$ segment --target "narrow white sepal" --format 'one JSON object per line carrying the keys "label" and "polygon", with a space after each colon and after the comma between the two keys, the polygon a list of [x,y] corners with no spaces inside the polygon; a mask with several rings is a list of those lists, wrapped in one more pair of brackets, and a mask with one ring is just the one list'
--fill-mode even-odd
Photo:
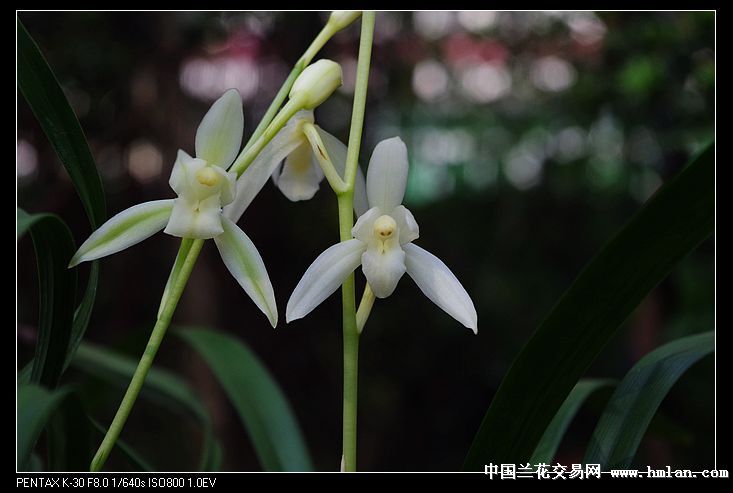
{"label": "narrow white sepal", "polygon": [[222,224],[224,232],[220,235],[214,238],[215,243],[226,266],[233,276],[258,307],[268,318],[273,328],[277,326],[278,316],[274,293],[265,265],[256,247],[245,233],[234,223],[226,217],[222,217]]}
{"label": "narrow white sepal", "polygon": [[237,155],[241,145],[244,123],[241,97],[237,89],[229,89],[213,104],[202,120],[198,128],[195,141],[196,157],[203,159],[209,164],[225,168],[229,166]]}
{"label": "narrow white sepal", "polygon": [[379,207],[384,211],[390,211],[402,203],[407,183],[408,169],[408,158],[406,145],[398,136],[380,141],[376,146],[372,154],[367,172],[366,187],[370,207]]}
{"label": "narrow white sepal", "polygon": [[[332,135],[316,125],[316,130],[324,145],[334,167],[342,179],[346,178],[346,154],[348,150],[345,144]],[[354,181],[354,211],[358,217],[365,213],[369,208],[366,192],[366,181],[359,165],[357,163],[356,168],[356,178]]]}
{"label": "narrow white sepal", "polygon": [[426,296],[437,305],[454,318],[477,334],[477,313],[471,298],[456,277],[440,259],[416,245],[410,243],[403,246],[406,256],[406,262],[407,272]]}
{"label": "narrow white sepal", "polygon": [[167,199],[142,203],[125,210],[112,217],[93,233],[81,246],[69,263],[70,268],[82,262],[93,260],[118,252],[142,241],[163,229],[167,224],[173,208],[174,199]]}
{"label": "narrow white sepal", "polygon": [[252,163],[239,178],[236,183],[237,190],[234,201],[223,209],[224,215],[236,223],[244,212],[264,186],[280,163],[284,159],[294,150],[304,142],[305,138],[297,125],[286,125],[263,149]]}
{"label": "narrow white sepal", "polygon": [[286,308],[286,322],[290,322],[303,317],[309,313],[329,296],[338,289],[348,275],[352,273],[361,262],[361,256],[367,246],[356,238],[333,245],[325,250],[311,265],[306,271],[291,295]]}

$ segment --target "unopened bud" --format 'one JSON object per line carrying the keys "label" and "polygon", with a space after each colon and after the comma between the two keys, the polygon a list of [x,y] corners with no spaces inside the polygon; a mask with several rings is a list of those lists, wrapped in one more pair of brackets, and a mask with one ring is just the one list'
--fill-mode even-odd
{"label": "unopened bud", "polygon": [[342,30],[348,26],[361,16],[362,11],[333,11],[329,17],[328,24],[332,26],[336,30]]}
{"label": "unopened bud", "polygon": [[289,95],[290,99],[302,98],[302,108],[307,109],[313,109],[325,101],[336,89],[342,85],[342,70],[340,65],[333,61],[325,59],[321,59],[305,68],[295,81]]}

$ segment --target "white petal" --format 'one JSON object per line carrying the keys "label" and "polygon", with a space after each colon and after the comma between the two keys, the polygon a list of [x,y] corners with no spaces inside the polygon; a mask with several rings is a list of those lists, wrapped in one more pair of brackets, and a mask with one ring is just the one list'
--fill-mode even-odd
{"label": "white petal", "polygon": [[341,285],[348,275],[352,273],[361,262],[361,255],[366,247],[364,243],[356,239],[352,239],[332,246],[327,249],[311,264],[294,290],[288,302],[286,310],[286,319],[288,323],[292,321],[303,317],[309,313],[335,291]]}
{"label": "white petal", "polygon": [[393,210],[390,214],[397,223],[399,231],[399,240],[402,245],[412,242],[419,237],[419,227],[411,212],[406,208],[404,206],[400,205]]}
{"label": "white petal", "polygon": [[363,214],[359,216],[351,232],[352,236],[368,244],[371,242],[374,236],[373,228],[375,220],[383,214],[378,207],[373,207]]}
{"label": "white petal", "polygon": [[235,200],[224,209],[224,215],[236,223],[271,176],[281,161],[305,141],[305,137],[298,126],[289,123],[267,144],[252,163],[239,178],[236,183],[236,193]]}
{"label": "white petal", "polygon": [[309,144],[305,142],[291,152],[286,159],[282,168],[281,173],[276,180],[276,185],[289,200],[294,201],[308,200],[312,198],[318,190],[324,175],[318,163],[316,162]]}
{"label": "white petal", "polygon": [[379,207],[384,211],[389,211],[402,203],[407,182],[408,166],[407,147],[399,137],[392,138],[383,140],[376,145],[372,154],[367,172],[367,182],[366,187],[370,207]]}
{"label": "white petal", "polygon": [[243,130],[243,114],[241,97],[237,89],[229,89],[214,103],[202,120],[198,128],[195,141],[196,157],[206,160],[210,164],[225,168],[229,166],[237,155],[241,145]]}
{"label": "white petal", "polygon": [[473,303],[470,297],[456,277],[441,260],[425,250],[413,244],[407,244],[403,246],[406,253],[406,261],[407,271],[424,294],[437,305],[462,324],[477,333],[477,314]]}
{"label": "white petal", "polygon": [[97,259],[120,251],[146,239],[164,228],[171,214],[173,207],[174,199],[167,199],[142,203],[125,210],[112,217],[93,233],[81,246],[70,261],[69,268],[82,262]]}
{"label": "white petal", "polygon": [[377,298],[385,298],[391,295],[400,279],[406,271],[405,260],[405,254],[396,238],[383,242],[377,241],[370,243],[369,247],[362,256],[362,269],[372,290]]}
{"label": "white petal", "polygon": [[192,180],[195,180],[194,174],[198,170],[206,166],[206,162],[202,159],[193,158],[184,151],[179,149],[177,154],[177,158],[174,164],[171,175],[169,180],[169,184],[174,191],[179,195],[183,193],[191,187]]}
{"label": "white petal", "polygon": [[277,326],[278,314],[273,289],[264,263],[256,247],[243,231],[227,218],[223,216],[222,225],[225,232],[214,238],[216,245],[225,264],[230,272],[258,307],[268,318],[273,328]]}
{"label": "white petal", "polygon": [[236,172],[229,172],[221,168],[213,167],[215,171],[220,177],[220,181],[217,186],[219,191],[221,204],[222,206],[233,202],[236,192],[236,181],[237,177]]}
{"label": "white petal", "polygon": [[[347,146],[334,136],[317,126],[316,127],[318,133],[335,168],[343,180],[345,176],[345,171],[347,151]],[[357,172],[355,180],[354,195],[354,209],[357,217],[363,215],[369,208],[366,193],[366,186],[364,176],[360,168],[357,164]]]}
{"label": "white petal", "polygon": [[182,196],[176,199],[170,218],[164,232],[171,235],[184,238],[207,239],[213,238],[223,232],[220,199],[218,195],[202,201],[191,200]]}

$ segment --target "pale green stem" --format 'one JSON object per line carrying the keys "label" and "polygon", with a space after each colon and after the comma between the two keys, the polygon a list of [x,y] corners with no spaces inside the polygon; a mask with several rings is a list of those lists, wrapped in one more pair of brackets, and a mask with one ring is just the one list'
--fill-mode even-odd
{"label": "pale green stem", "polygon": [[362,13],[362,25],[359,50],[351,124],[346,162],[345,180],[348,186],[353,190],[357,170],[365,109],[368,84],[375,16],[374,12],[366,12]]}
{"label": "pale green stem", "polygon": [[238,179],[242,174],[262,150],[283,127],[293,115],[303,108],[302,98],[297,97],[289,100],[286,104],[277,114],[265,130],[255,141],[250,147],[245,149],[233,163],[229,170],[237,173]]}
{"label": "pale green stem", "polygon": [[[162,308],[153,329],[146,348],[134,373],[124,397],[110,426],[90,465],[90,471],[97,472],[101,470],[116,442],[128,418],[153,362],[156,354],[172,318],[173,314],[203,245],[204,240],[193,240],[184,261],[180,263],[176,262],[171,273],[172,282],[167,295],[161,300]],[[176,267],[181,268],[177,273]]]}
{"label": "pale green stem", "polygon": [[372,309],[375,300],[375,296],[368,282],[365,287],[363,295],[356,314],[357,332],[361,334],[367,321]]}
{"label": "pale green stem", "polygon": [[346,191],[347,186],[335,168],[316,128],[312,123],[307,122],[303,124],[303,131],[307,138],[324,174],[333,190],[338,194]]}
{"label": "pale green stem", "polygon": [[306,66],[299,61],[294,67],[271,103],[266,112],[245,145],[240,155],[244,154],[264,132],[267,127],[272,121],[287,97],[295,81]]}
{"label": "pale green stem", "polygon": [[[341,241],[350,240],[353,223],[353,193],[362,133],[369,73],[375,14],[371,12],[363,12],[356,81],[345,173],[346,190],[338,195],[339,228]],[[343,470],[347,472],[356,471],[357,447],[357,407],[359,335],[356,318],[354,274],[350,274],[342,285],[344,382],[343,395]]]}

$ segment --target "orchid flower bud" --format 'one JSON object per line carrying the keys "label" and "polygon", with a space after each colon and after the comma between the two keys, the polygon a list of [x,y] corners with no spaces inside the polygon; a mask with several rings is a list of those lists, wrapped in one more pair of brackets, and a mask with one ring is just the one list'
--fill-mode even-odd
{"label": "orchid flower bud", "polygon": [[290,99],[302,98],[302,109],[313,109],[325,101],[336,89],[342,85],[342,70],[340,65],[333,61],[325,59],[321,59],[305,68],[295,81],[289,95]]}
{"label": "orchid flower bud", "polygon": [[330,16],[328,21],[328,25],[332,26],[336,31],[344,29],[352,23],[361,16],[362,11],[342,11],[333,11]]}

